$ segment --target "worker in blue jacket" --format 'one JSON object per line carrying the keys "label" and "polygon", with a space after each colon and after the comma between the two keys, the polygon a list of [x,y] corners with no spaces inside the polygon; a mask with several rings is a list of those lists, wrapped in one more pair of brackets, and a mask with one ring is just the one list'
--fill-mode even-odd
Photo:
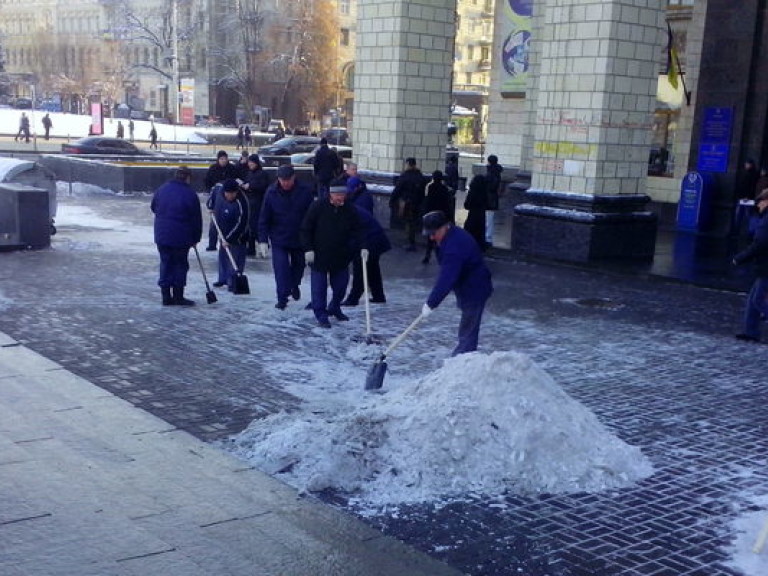
{"label": "worker in blue jacket", "polygon": [[[243,273],[246,259],[246,252],[249,229],[249,211],[248,202],[237,181],[233,179],[223,181],[221,196],[215,202],[213,215],[221,232],[219,239],[218,268],[218,279],[214,284],[215,288],[227,285],[230,291],[234,291],[235,276]],[[237,270],[233,269],[227,250],[233,256]]]}
{"label": "worker in blue jacket", "polygon": [[184,298],[184,291],[189,268],[188,257],[189,250],[202,240],[202,212],[199,199],[191,184],[192,172],[187,166],[180,166],[176,171],[173,179],[163,185],[154,193],[150,208],[155,215],[154,228],[154,238],[160,257],[160,270],[158,284],[161,289],[162,305],[193,305],[194,301]]}
{"label": "worker in blue jacket", "polygon": [[422,218],[424,231],[437,245],[437,259],[440,265],[440,272],[436,282],[422,309],[422,318],[426,318],[437,307],[452,290],[455,294],[458,308],[462,311],[458,332],[458,344],[452,352],[452,356],[477,350],[481,319],[487,301],[493,290],[490,271],[485,264],[480,248],[474,238],[466,231],[452,224],[442,211],[431,211]]}
{"label": "worker in blue jacket", "polygon": [[259,243],[257,248],[260,257],[266,258],[271,244],[272,262],[276,285],[277,302],[275,307],[280,310],[285,310],[289,296],[296,300],[301,298],[300,286],[306,261],[300,238],[300,230],[303,219],[313,201],[313,191],[302,182],[297,181],[293,165],[282,165],[277,172],[277,180],[267,190],[259,217],[258,231]]}

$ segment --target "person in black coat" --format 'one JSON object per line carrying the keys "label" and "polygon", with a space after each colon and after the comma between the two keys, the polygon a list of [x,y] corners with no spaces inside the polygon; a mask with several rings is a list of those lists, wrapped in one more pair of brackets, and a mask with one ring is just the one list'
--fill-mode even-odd
{"label": "person in black coat", "polygon": [[194,301],[184,298],[184,291],[189,268],[188,251],[202,239],[202,212],[199,199],[191,185],[192,172],[187,166],[180,166],[176,171],[174,178],[162,186],[154,193],[150,207],[155,216],[154,227],[154,238],[160,257],[160,271],[158,283],[161,289],[162,305],[193,305]]}
{"label": "person in black coat", "polygon": [[485,176],[481,174],[475,175],[470,183],[468,192],[464,203],[464,207],[468,212],[463,228],[476,240],[482,252],[486,248],[485,235],[485,215],[487,204],[487,180]]}
{"label": "person in black coat", "polygon": [[248,172],[244,182],[241,185],[241,189],[245,192],[249,205],[249,235],[246,254],[250,256],[256,256],[256,246],[258,242],[258,222],[262,205],[266,191],[270,184],[270,180],[269,176],[262,166],[260,158],[257,154],[251,154],[248,158]]}
{"label": "person in black coat", "polygon": [[737,175],[735,189],[736,202],[733,221],[730,235],[739,237],[744,220],[753,209],[751,201],[755,198],[756,190],[756,185],[759,178],[759,173],[755,162],[752,158],[748,158],[745,162],[743,168]]}
{"label": "person in black coat", "polygon": [[[362,247],[368,251],[365,261],[366,272],[368,279],[371,303],[386,303],[380,264],[380,256],[391,249],[391,244],[383,227],[379,224],[374,215],[360,204],[355,205],[363,232]],[[362,254],[355,257],[352,262],[353,268],[351,287],[347,296],[341,306],[356,306],[364,292],[363,261]]]}
{"label": "person in black coat", "polygon": [[331,182],[343,172],[343,163],[335,150],[330,149],[326,138],[322,138],[320,142],[320,146],[315,154],[313,169],[316,180],[317,188],[317,196],[322,199],[327,195],[328,189]]}
{"label": "person in black coat", "polygon": [[[318,200],[311,205],[304,218],[301,228],[301,242],[305,252],[305,261],[311,268],[311,288],[312,298],[311,305],[319,327],[330,328],[329,315],[342,322],[349,319],[341,310],[340,306],[349,281],[349,264],[360,249],[362,242],[362,232],[357,211],[352,204],[346,202],[347,187],[343,185],[330,186],[328,198]],[[330,302],[326,299],[329,282],[331,287],[332,295]],[[366,252],[362,258],[368,257]]]}
{"label": "person in black coat", "polygon": [[416,162],[416,158],[408,157],[405,162],[406,168],[398,178],[390,200],[390,208],[396,209],[398,216],[405,224],[407,243],[405,247],[405,251],[416,251],[416,232],[421,230],[420,210],[423,204],[426,181]]}
{"label": "person in black coat", "polygon": [[[427,185],[425,190],[426,194],[422,213],[425,214],[435,211],[441,211],[451,223],[455,223],[454,210],[454,196],[447,186],[443,182],[443,175],[441,171],[437,170],[432,173],[432,179]],[[428,238],[425,256],[422,261],[423,264],[429,264],[431,255],[436,245],[432,239]]]}
{"label": "person in black coat", "polygon": [[[229,161],[227,151],[221,150],[217,154],[216,162],[210,165],[206,174],[204,182],[206,189],[209,193],[209,198],[206,202],[211,213],[215,210],[215,199],[221,195],[214,194],[214,188],[228,179],[238,179],[237,167]],[[209,237],[207,251],[215,251],[217,248],[217,232],[212,222],[209,224]]]}
{"label": "person in black coat", "polygon": [[744,330],[735,337],[741,340],[759,342],[761,335],[761,323],[764,318],[768,318],[768,190],[759,194],[755,201],[755,205],[760,215],[760,220],[755,231],[754,238],[750,246],[735,256],[733,260],[733,265],[741,265],[749,262],[753,263],[756,278],[749,293],[744,314]]}

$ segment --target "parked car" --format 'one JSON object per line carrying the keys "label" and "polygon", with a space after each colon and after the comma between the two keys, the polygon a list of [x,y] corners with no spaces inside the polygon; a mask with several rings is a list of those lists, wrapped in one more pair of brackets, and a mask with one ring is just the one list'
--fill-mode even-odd
{"label": "parked car", "polygon": [[126,140],[112,137],[100,136],[90,136],[68,143],[62,144],[61,148],[63,154],[91,154],[114,155],[159,155],[159,153],[149,150],[144,150],[139,148],[132,143]]}
{"label": "parked car", "polygon": [[281,119],[271,119],[268,124],[266,132],[274,134],[279,133],[285,134],[286,128],[284,121]]}
{"label": "parked car", "polygon": [[321,136],[326,138],[329,144],[333,144],[341,146],[351,146],[351,138],[346,128],[335,127],[321,132]]}
{"label": "parked car", "polygon": [[[314,163],[315,154],[319,146],[310,152],[291,154],[291,164],[295,165],[306,164],[313,165]],[[343,159],[352,159],[352,148],[344,146],[335,146],[331,145],[330,148],[336,150],[339,156]]]}
{"label": "parked car", "polygon": [[308,136],[289,136],[281,139],[271,144],[258,148],[258,154],[266,156],[285,156],[302,152],[312,152],[320,143],[320,138]]}
{"label": "parked car", "polygon": [[15,99],[13,103],[13,107],[17,109],[32,109],[32,100],[28,98],[21,97]]}

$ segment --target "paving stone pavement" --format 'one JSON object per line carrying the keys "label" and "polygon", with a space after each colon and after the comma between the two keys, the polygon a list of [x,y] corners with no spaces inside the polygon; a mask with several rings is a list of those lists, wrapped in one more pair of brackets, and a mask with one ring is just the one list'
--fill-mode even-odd
{"label": "paving stone pavement", "polygon": [[[364,517],[367,523],[469,574],[545,576],[588,575],[736,575],[727,548],[734,537],[730,523],[768,492],[765,387],[765,346],[735,341],[745,296],[645,277],[526,262],[500,256],[489,258],[496,287],[481,334],[482,350],[515,350],[529,354],[572,396],[590,408],[611,431],[630,444],[639,445],[654,464],[656,474],[629,489],[600,494],[467,496],[463,501],[444,506],[405,506]],[[147,198],[94,194],[60,198],[60,213],[91,209],[108,224],[96,227],[84,211],[83,225],[61,224],[51,250],[0,254],[0,331],[91,382],[206,442],[222,441],[244,429],[252,419],[301,406],[301,399],[289,392],[288,382],[312,378],[308,354],[337,355],[340,369],[362,385],[366,361],[349,360],[342,351],[362,329],[362,309],[351,310],[352,322],[325,333],[313,327],[310,314],[293,302],[283,316],[275,310],[268,262],[249,260],[247,272],[254,294],[240,297],[218,291],[219,303],[208,306],[193,267],[189,292],[199,303],[190,309],[160,307]],[[436,265],[422,266],[419,255],[394,250],[382,260],[389,303],[374,308],[374,330],[388,339],[402,330],[418,313],[434,277]],[[391,374],[417,377],[437,368],[452,347],[457,315],[448,300],[391,364]],[[322,494],[327,503],[356,512],[342,494]],[[214,269],[214,254],[202,253],[209,271]]]}

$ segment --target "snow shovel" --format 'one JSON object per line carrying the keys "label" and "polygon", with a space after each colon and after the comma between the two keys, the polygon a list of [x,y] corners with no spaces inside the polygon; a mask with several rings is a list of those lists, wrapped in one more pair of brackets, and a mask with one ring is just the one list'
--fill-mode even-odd
{"label": "snow shovel", "polygon": [[196,244],[193,248],[196,255],[205,284],[207,290],[206,295],[206,300],[208,304],[211,304],[217,302],[217,297],[215,293],[211,288],[208,281],[198,250]]}
{"label": "snow shovel", "polygon": [[366,330],[364,340],[367,345],[375,344],[382,344],[381,338],[371,333],[371,322],[369,294],[369,287],[367,269],[367,254],[365,258],[361,258],[364,289],[364,294],[363,292],[365,310]]}
{"label": "snow shovel", "polygon": [[420,314],[400,335],[396,337],[388,347],[381,355],[378,361],[371,366],[367,374],[365,385],[365,390],[376,390],[382,387],[387,368],[386,360],[388,355],[403,341],[412,330],[414,330],[424,317]]}
{"label": "snow shovel", "polygon": [[224,242],[224,236],[218,224],[214,214],[211,214],[211,219],[218,233],[220,243],[224,248],[230,261],[233,271],[233,294],[250,294],[248,278],[237,269],[237,265],[229,248]]}

